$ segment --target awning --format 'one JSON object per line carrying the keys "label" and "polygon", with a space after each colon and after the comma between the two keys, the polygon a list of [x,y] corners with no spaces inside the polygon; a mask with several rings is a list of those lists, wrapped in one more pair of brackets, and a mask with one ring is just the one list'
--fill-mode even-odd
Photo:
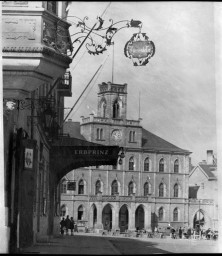
{"label": "awning", "polygon": [[82,140],[81,139],[66,137],[68,138],[62,138],[58,140],[53,142],[52,147],[50,151],[50,170],[55,174],[58,181],[65,175],[69,172],[75,169],[82,167],[94,166],[105,165],[117,165],[118,156],[120,148],[119,146],[107,146]]}

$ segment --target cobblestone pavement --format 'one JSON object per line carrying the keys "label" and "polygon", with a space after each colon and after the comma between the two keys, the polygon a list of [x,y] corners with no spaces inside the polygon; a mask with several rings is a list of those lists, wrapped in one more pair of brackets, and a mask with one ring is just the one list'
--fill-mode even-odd
{"label": "cobblestone pavement", "polygon": [[71,236],[59,236],[52,239],[50,243],[40,243],[28,248],[21,250],[21,254],[25,254],[27,253],[31,254],[35,253],[46,254],[83,254],[87,255],[92,254],[111,255],[138,254],[158,254],[181,253],[221,253],[222,251],[218,241],[185,239],[175,239],[167,238],[163,239],[157,238],[130,238],[107,236],[103,236],[96,234],[86,234],[82,233],[77,235]]}

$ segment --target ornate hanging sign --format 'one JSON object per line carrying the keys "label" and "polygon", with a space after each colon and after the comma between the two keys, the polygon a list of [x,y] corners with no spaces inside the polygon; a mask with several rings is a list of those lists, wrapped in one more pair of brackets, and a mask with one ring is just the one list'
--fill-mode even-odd
{"label": "ornate hanging sign", "polygon": [[148,40],[150,39],[146,35],[146,33],[135,33],[137,34],[133,34],[132,38],[127,42],[125,46],[124,51],[125,56],[133,60],[134,66],[144,66],[148,63],[150,58],[154,55],[155,51],[155,46],[153,42]]}

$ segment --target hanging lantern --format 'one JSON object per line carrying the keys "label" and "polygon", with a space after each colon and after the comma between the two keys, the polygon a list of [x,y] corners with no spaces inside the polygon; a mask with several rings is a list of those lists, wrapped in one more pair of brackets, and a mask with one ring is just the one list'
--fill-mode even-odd
{"label": "hanging lantern", "polygon": [[155,46],[153,42],[148,40],[150,39],[146,35],[146,33],[135,33],[137,34],[133,34],[132,38],[127,42],[125,46],[124,51],[125,56],[133,60],[134,66],[144,66],[148,63],[150,58],[154,55],[155,51]]}

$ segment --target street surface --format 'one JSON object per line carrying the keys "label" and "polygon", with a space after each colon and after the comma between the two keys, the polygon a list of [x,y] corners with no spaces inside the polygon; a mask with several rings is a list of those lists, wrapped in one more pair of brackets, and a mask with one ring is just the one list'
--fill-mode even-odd
{"label": "street surface", "polygon": [[164,238],[166,239],[154,238],[130,238],[107,236],[103,236],[96,234],[87,234],[83,233],[81,234],[76,234],[73,236],[66,235],[57,237],[52,239],[50,243],[40,243],[32,247],[26,248],[21,251],[22,254],[30,253],[35,254],[96,254],[106,255],[151,254],[185,253],[221,253],[222,251],[218,241],[205,240],[183,239],[182,240],[178,239]]}

